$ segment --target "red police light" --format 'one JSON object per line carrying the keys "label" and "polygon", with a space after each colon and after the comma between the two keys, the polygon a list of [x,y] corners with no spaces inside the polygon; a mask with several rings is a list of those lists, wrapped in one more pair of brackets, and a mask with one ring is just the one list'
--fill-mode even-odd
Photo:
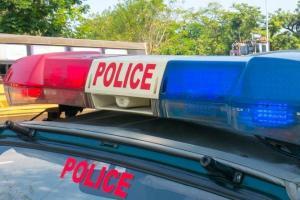
{"label": "red police light", "polygon": [[40,88],[23,88],[22,91],[22,96],[34,97],[37,98],[42,96],[43,94],[43,90]]}
{"label": "red police light", "polygon": [[32,103],[50,103],[63,104],[82,107],[88,107],[84,91],[85,82],[93,59],[100,56],[99,52],[66,52],[62,53],[55,53],[39,55],[35,55],[23,58],[17,61],[10,69],[4,79],[4,85],[8,101],[12,105],[16,105]]}

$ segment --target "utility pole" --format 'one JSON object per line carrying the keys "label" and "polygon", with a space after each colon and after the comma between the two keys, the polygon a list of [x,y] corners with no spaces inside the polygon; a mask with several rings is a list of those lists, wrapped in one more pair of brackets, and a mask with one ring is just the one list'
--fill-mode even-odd
{"label": "utility pole", "polygon": [[266,52],[269,52],[270,51],[269,36],[269,17],[268,8],[268,4],[267,0],[265,0],[265,4],[266,16],[266,33],[267,47]]}

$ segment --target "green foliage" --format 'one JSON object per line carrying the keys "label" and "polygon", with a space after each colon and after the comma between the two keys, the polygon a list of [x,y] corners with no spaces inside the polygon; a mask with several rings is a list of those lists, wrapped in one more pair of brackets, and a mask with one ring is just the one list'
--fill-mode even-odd
{"label": "green foliage", "polygon": [[281,33],[274,35],[271,39],[272,50],[284,50],[295,49],[299,49],[300,47],[300,42],[299,38],[293,35],[292,33],[288,32],[285,32]]}
{"label": "green foliage", "polygon": [[190,55],[205,54],[222,54],[226,50],[226,46],[223,41],[225,39],[223,33],[226,27],[222,25],[224,22],[222,17],[224,13],[219,4],[215,3],[211,3],[207,8],[200,10],[196,12],[186,12],[182,14],[183,21],[177,22],[177,26],[173,26],[173,32],[161,45],[157,53],[164,54]]}
{"label": "green foliage", "polygon": [[196,11],[178,9],[174,9],[176,1],[167,2],[162,0],[123,0],[113,8],[84,20],[77,29],[79,38],[88,38],[110,40],[123,40],[143,42],[147,42],[149,46],[149,52],[159,54],[176,54],[195,55],[199,54],[206,55],[216,54],[217,55],[228,54],[234,41],[239,41],[249,39],[253,30],[259,29],[263,19],[261,12],[257,7],[250,6],[246,4],[234,4],[232,11],[225,10],[219,3],[210,3],[207,8],[203,8]]}
{"label": "green foliage", "polygon": [[234,10],[233,12],[229,12],[227,21],[230,25],[230,30],[232,31],[232,35],[235,39],[239,41],[243,41],[248,39],[251,38],[251,33],[256,30],[259,29],[263,21],[263,16],[261,12],[260,8],[252,6],[243,3],[241,4],[234,4],[233,6]]}
{"label": "green foliage", "polygon": [[299,24],[300,22],[300,1],[298,1],[297,7],[294,12],[288,12],[280,10],[280,9],[274,13],[271,17],[270,26],[271,42],[271,46],[272,50],[279,50],[296,49],[300,48],[300,34],[295,25]]}
{"label": "green foliage", "polygon": [[[233,43],[239,41],[243,41],[251,39],[251,34],[256,33],[266,36],[265,22],[266,20],[260,8],[242,3],[233,5],[231,9],[224,9],[219,3],[210,3],[208,7],[197,10],[186,10],[179,7],[177,3],[181,0],[120,0],[117,5],[100,13],[91,15],[83,18],[83,14],[87,12],[88,7],[83,4],[84,0],[0,0],[0,32],[53,36],[62,36],[93,39],[130,41],[147,43],[149,52],[153,54],[216,55],[228,55]],[[300,48],[300,37],[299,33],[300,23],[300,0],[295,11],[291,12],[279,10],[270,15],[270,41],[272,50],[291,49],[295,49]],[[294,22],[299,22],[297,27]]]}
{"label": "green foliage", "polygon": [[112,9],[107,10],[100,14],[95,15],[83,21],[81,26],[77,29],[79,38],[86,38],[110,40],[122,40],[140,42],[147,42],[150,51],[153,52],[161,43],[166,37],[174,22],[171,18],[171,14],[175,13],[170,11],[170,7],[167,6],[163,0],[124,0]]}
{"label": "green foliage", "polygon": [[253,7],[246,4],[233,4],[233,11],[226,11],[219,3],[210,3],[207,8],[201,9],[194,13],[188,12],[183,16],[183,21],[178,28],[173,31],[175,31],[160,47],[158,52],[162,54],[208,55],[228,55],[232,44],[235,41],[242,41],[251,38],[251,31],[258,29],[263,18],[259,8]]}
{"label": "green foliage", "polygon": [[67,36],[72,36],[72,27],[87,10],[89,8],[83,4],[82,0],[0,0],[0,32],[20,34],[42,35],[47,36],[58,36],[62,35]]}

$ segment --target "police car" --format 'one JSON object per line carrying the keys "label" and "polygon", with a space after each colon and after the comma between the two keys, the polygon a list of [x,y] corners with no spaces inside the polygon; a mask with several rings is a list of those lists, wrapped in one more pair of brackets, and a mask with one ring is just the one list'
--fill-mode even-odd
{"label": "police car", "polygon": [[[68,52],[36,55],[20,59],[12,66],[4,79],[6,96],[11,105],[34,103],[54,103],[59,105],[58,109],[48,110],[48,118],[44,121],[7,122],[0,127],[0,199],[206,199],[300,199],[300,136],[299,132],[300,92],[300,52],[280,52],[249,57],[128,56],[106,56],[93,52]],[[85,108],[92,108],[94,112],[85,112]],[[66,117],[60,117],[63,112]]]}

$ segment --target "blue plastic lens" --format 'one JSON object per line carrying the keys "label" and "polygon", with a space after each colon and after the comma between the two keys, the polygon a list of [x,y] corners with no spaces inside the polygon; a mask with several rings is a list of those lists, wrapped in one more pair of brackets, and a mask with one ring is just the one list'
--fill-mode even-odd
{"label": "blue plastic lens", "polygon": [[260,126],[271,127],[283,126],[288,125],[293,123],[294,121],[293,116],[294,118],[293,112],[288,108],[287,104],[275,104],[267,105],[261,104],[259,105],[253,109],[253,119],[256,125]]}
{"label": "blue plastic lens", "polygon": [[199,60],[173,60],[168,62],[161,87],[158,112],[161,117],[174,118],[197,122],[206,125],[219,127],[233,130],[237,132],[249,134],[257,134],[273,138],[300,145],[300,126],[298,116],[300,116],[300,52],[296,53],[277,53],[229,60],[222,57],[200,57]]}
{"label": "blue plastic lens", "polygon": [[226,104],[232,92],[232,90],[245,66],[245,62],[239,60],[237,61],[230,61],[226,62],[214,61],[170,61],[167,66],[164,77],[162,89],[160,97],[161,103],[161,114],[167,117],[183,119],[189,120],[211,122],[216,126],[220,123],[226,126],[227,122],[227,109]]}
{"label": "blue plastic lens", "polygon": [[237,81],[239,76],[245,65],[245,63],[239,62],[221,62],[213,61],[215,62],[195,61],[170,61],[167,66],[166,72],[165,73],[163,89],[161,97],[163,98],[180,100],[179,99],[196,101],[195,100],[215,101],[216,102],[218,101],[223,102],[230,94],[231,90],[233,86]]}
{"label": "blue plastic lens", "polygon": [[300,102],[300,53],[294,54],[282,53],[265,55],[251,58],[240,80],[235,89],[230,102],[233,112],[232,111],[234,123],[232,128],[244,133],[249,132],[253,134],[268,135],[275,132],[277,133],[272,136],[275,139],[280,138],[281,141],[285,135],[284,141],[288,142],[295,143],[300,136],[300,129],[298,132],[298,123],[297,108],[299,108]]}
{"label": "blue plastic lens", "polygon": [[264,102],[262,103],[258,103],[254,105],[242,106],[233,108],[233,112],[231,113],[235,116],[235,120],[238,124],[236,126],[238,130],[246,131],[253,130],[258,127],[265,128],[279,128],[289,126],[295,122],[295,114],[291,108],[289,108],[287,104],[276,104]]}
{"label": "blue plastic lens", "polygon": [[282,59],[270,57],[254,57],[248,62],[246,70],[239,84],[239,88],[235,90],[235,92],[233,95],[233,101],[237,102],[250,103],[252,104],[257,102],[266,101],[274,103],[281,102],[288,104],[293,103],[300,104],[300,62],[295,60]]}

